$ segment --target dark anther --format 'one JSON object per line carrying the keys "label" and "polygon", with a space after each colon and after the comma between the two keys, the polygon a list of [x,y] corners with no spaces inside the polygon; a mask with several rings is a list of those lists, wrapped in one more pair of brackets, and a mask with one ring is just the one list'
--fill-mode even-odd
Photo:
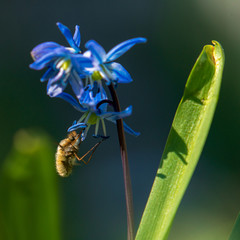
{"label": "dark anther", "polygon": [[109,138],[110,136],[96,135],[91,135],[95,138],[102,138],[104,140]]}

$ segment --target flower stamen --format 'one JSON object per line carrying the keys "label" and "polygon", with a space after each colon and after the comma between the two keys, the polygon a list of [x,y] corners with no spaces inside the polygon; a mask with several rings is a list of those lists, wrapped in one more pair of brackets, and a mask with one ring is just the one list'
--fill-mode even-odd
{"label": "flower stamen", "polygon": [[95,136],[97,136],[98,132],[100,119],[98,118],[96,122],[95,131]]}
{"label": "flower stamen", "polygon": [[103,118],[101,118],[102,126],[103,132],[105,137],[107,137],[107,135],[105,123]]}

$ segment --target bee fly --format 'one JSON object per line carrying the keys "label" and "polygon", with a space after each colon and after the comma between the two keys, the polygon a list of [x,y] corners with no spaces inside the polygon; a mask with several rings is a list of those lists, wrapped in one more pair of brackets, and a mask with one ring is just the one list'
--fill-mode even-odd
{"label": "bee fly", "polygon": [[[91,159],[94,153],[97,148],[105,139],[100,140],[97,144],[96,144],[85,154],[81,157],[78,156],[77,153],[79,149],[81,142],[81,131],[78,135],[76,131],[73,131],[68,134],[68,137],[64,139],[59,143],[56,154],[56,169],[59,175],[63,177],[68,177],[71,173],[74,165],[79,165],[81,161],[85,164],[89,164],[88,163]],[[91,154],[88,160],[86,162],[84,159],[90,152]]]}

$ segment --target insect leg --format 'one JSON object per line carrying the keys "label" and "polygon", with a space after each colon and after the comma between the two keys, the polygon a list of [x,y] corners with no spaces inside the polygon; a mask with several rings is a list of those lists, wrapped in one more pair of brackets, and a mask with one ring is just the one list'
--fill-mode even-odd
{"label": "insect leg", "polygon": [[[76,158],[79,162],[81,161],[85,164],[87,165],[91,159],[98,146],[106,139],[103,139],[97,143],[86,153],[81,157],[79,159],[79,157],[75,152],[74,154]],[[83,160],[90,152],[91,154],[88,160],[86,161]]]}

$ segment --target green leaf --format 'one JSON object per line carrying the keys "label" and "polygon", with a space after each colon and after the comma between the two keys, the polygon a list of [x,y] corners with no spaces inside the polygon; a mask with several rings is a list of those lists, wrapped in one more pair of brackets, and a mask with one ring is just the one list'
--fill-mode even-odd
{"label": "green leaf", "polygon": [[201,153],[208,134],[209,130],[217,103],[220,89],[224,60],[224,54],[221,46],[218,42],[213,41],[214,46],[210,45],[205,45],[192,70],[186,84],[183,96],[176,112],[173,122],[157,173],[136,237],[137,240],[158,240],[167,239],[170,228],[178,207],[191,178]]}
{"label": "green leaf", "polygon": [[57,176],[55,168],[54,157],[54,151],[52,147],[52,142],[45,134],[34,131],[21,130],[15,135],[13,148],[4,163],[1,170],[0,175],[0,239],[9,240],[41,240],[45,239],[60,240],[60,229],[59,206],[57,186],[56,180]]}
{"label": "green leaf", "polygon": [[240,215],[239,213],[238,218],[237,218],[235,223],[233,229],[229,238],[229,240],[239,240],[240,238]]}

